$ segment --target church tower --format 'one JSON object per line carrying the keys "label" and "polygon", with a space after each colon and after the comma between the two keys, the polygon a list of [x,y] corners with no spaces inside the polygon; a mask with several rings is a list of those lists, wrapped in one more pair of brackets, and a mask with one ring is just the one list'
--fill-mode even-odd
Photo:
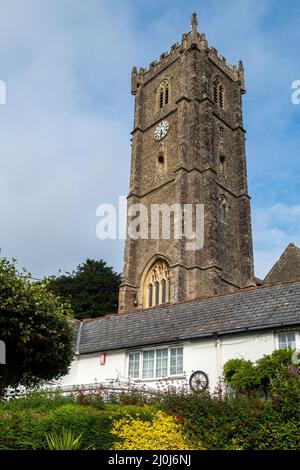
{"label": "church tower", "polygon": [[[126,238],[123,279],[119,297],[119,314],[170,302],[186,301],[204,296],[218,295],[254,285],[252,237],[251,231],[250,202],[247,185],[245,146],[245,132],[242,119],[242,96],[245,92],[243,63],[232,67],[215,48],[209,47],[205,35],[198,32],[195,12],[192,16],[190,32],[182,35],[181,44],[175,43],[169,52],[161,54],[159,61],[152,62],[148,69],[132,69],[132,93],[135,97],[134,124],[132,135],[131,175],[128,199],[128,223],[134,220],[132,208],[141,203],[149,215],[147,222],[141,222],[139,236]],[[159,237],[151,236],[154,222],[150,215],[153,207],[162,209],[160,218],[166,208],[179,207],[184,214],[185,204],[201,205],[205,214],[202,220],[203,246],[189,250],[187,236],[177,237],[171,223],[178,219],[177,209],[170,212],[171,237],[162,234],[162,218],[158,223]]]}

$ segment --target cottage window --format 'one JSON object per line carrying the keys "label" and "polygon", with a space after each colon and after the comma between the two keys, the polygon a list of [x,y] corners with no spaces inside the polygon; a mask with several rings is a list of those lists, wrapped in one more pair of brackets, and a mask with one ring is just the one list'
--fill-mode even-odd
{"label": "cottage window", "polygon": [[129,378],[136,379],[144,379],[148,380],[151,379],[182,375],[183,373],[183,347],[174,347],[172,348],[162,348],[142,351],[129,353],[128,372]]}
{"label": "cottage window", "polygon": [[170,351],[170,375],[178,375],[183,373],[183,350],[182,346],[177,348],[172,348]]}
{"label": "cottage window", "polygon": [[140,352],[129,353],[129,367],[128,374],[129,378],[133,378],[134,379],[139,378],[140,370]]}
{"label": "cottage window", "polygon": [[279,348],[282,349],[290,349],[295,350],[296,348],[296,337],[295,332],[287,332],[285,333],[279,333],[278,336],[278,340]]}
{"label": "cottage window", "polygon": [[155,351],[146,351],[144,352],[143,353],[143,367],[142,378],[146,379],[153,378],[154,376],[155,355]]}
{"label": "cottage window", "polygon": [[159,349],[161,350],[156,350],[156,372],[155,374],[156,378],[160,378],[165,377],[168,375],[168,349]]}

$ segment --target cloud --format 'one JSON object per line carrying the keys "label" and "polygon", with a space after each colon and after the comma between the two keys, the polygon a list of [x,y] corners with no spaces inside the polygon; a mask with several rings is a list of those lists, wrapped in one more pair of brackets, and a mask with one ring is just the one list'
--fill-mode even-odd
{"label": "cloud", "polygon": [[130,72],[132,65],[146,66],[174,43],[181,40],[181,34],[189,29],[189,17],[192,11],[198,11],[199,29],[206,32],[209,43],[235,64],[241,57],[245,62],[248,93],[244,99],[250,193],[253,199],[254,235],[257,273],[265,273],[290,240],[298,241],[299,225],[294,223],[299,213],[291,212],[299,203],[299,166],[298,162],[300,106],[292,106],[290,98],[292,80],[299,79],[300,59],[298,52],[300,7],[298,1],[290,0],[289,10],[283,3],[270,0],[225,0],[180,2],[172,0],[159,1],[77,0],[0,0],[0,79],[5,81],[7,88],[7,104],[0,107],[0,211],[1,231],[0,246],[3,255],[15,256],[38,277],[56,272],[60,268],[70,271],[87,257],[104,258],[120,272],[123,261],[123,241],[99,241],[96,237],[96,208],[101,202],[117,203],[119,195],[126,195],[128,190],[130,162],[130,135],[133,119],[133,100],[130,94]]}

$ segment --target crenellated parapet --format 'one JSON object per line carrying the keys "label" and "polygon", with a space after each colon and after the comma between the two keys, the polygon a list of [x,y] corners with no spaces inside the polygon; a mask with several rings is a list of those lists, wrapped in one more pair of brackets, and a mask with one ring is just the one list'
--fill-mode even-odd
{"label": "crenellated parapet", "polygon": [[174,43],[168,51],[162,53],[159,60],[152,61],[147,68],[140,68],[139,72],[135,66],[132,70],[131,91],[134,96],[137,92],[138,88],[145,83],[153,78],[153,76],[160,72],[188,50],[193,49],[197,49],[206,52],[211,60],[226,74],[234,81],[239,83],[242,93],[245,92],[244,70],[242,61],[240,61],[238,66],[232,65],[213,47],[209,47],[208,42],[204,33],[199,33],[197,29],[198,25],[197,17],[196,13],[193,13],[191,21],[191,31],[182,35],[181,43]]}

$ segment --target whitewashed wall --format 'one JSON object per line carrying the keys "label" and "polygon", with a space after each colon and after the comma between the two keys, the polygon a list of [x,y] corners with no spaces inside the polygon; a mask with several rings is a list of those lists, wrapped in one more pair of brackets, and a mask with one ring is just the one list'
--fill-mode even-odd
{"label": "whitewashed wall", "polygon": [[[209,377],[209,387],[212,392],[218,383],[218,379],[222,374],[223,366],[229,359],[236,358],[244,358],[254,361],[266,354],[271,354],[278,347],[276,334],[272,332],[266,332],[257,334],[244,334],[228,336],[222,338],[218,340],[212,339],[202,340],[197,342],[187,341],[183,343],[178,343],[178,346],[183,346],[183,369],[186,377],[189,378],[193,371],[200,370],[204,371]],[[73,361],[69,374],[63,378],[61,383],[63,386],[91,384],[96,383],[106,383],[117,378],[125,379],[128,371],[128,352],[133,350],[119,350],[121,351],[106,352],[106,361],[105,365],[100,365],[100,353],[78,356]],[[153,387],[157,386],[157,379],[136,381],[136,383],[143,384]],[[184,376],[181,376],[176,379],[180,384],[184,380]],[[297,335],[297,349],[300,349],[299,333]],[[166,344],[165,347],[174,347],[174,344]],[[135,351],[141,351],[146,348],[135,349]]]}

